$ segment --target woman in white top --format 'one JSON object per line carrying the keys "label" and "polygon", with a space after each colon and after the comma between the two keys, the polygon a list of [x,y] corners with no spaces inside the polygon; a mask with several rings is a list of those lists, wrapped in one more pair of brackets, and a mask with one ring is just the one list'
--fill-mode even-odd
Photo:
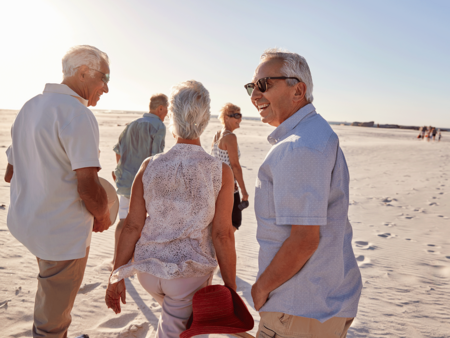
{"label": "woman in white top", "polygon": [[243,178],[242,169],[239,162],[240,156],[240,151],[238,145],[237,138],[233,131],[239,127],[242,119],[242,115],[239,107],[231,103],[226,103],[221,109],[219,116],[219,119],[224,127],[214,135],[212,146],[211,155],[219,159],[230,166],[233,172],[235,179],[235,185],[234,202],[232,214],[232,223],[236,230],[241,226],[242,220],[242,211],[238,206],[241,202],[239,193],[238,184],[242,193],[242,201],[248,201],[249,196],[247,192]]}
{"label": "woman in white top", "polygon": [[125,286],[124,279],[136,273],[141,285],[163,306],[156,337],[178,337],[185,328],[186,323],[192,312],[192,298],[195,292],[210,283],[214,271],[219,264],[225,285],[236,290],[236,258],[233,227],[229,216],[233,206],[234,181],[231,169],[225,164],[205,152],[200,143],[200,136],[208,124],[210,117],[210,100],[208,92],[201,83],[194,81],[187,81],[173,87],[169,101],[170,128],[177,141],[176,145],[165,153],[153,156],[145,160],[136,176],[132,187],[129,210],[124,229],[120,237],[114,269],[111,275],[105,299],[107,306],[120,314],[120,299],[125,303]]}

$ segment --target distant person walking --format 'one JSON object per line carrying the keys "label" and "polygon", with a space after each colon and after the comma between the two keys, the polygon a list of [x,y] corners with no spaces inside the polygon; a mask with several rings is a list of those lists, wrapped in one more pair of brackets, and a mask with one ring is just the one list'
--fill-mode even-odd
{"label": "distant person walking", "polygon": [[441,138],[441,131],[442,130],[438,129],[438,142],[440,142]]}
{"label": "distant person walking", "polygon": [[8,162],[10,166],[10,201],[7,224],[12,235],[28,248],[37,259],[39,271],[34,311],[33,337],[65,338],[71,321],[71,311],[84,275],[91,239],[92,232],[103,232],[111,225],[106,193],[99,181],[97,173],[101,168],[99,160],[99,129],[95,116],[87,107],[96,105],[102,94],[108,93],[108,83],[110,75],[109,60],[105,53],[92,46],[75,46],[62,58],[63,80],[61,84],[46,84],[43,94],[37,95],[26,103],[17,115],[12,128],[12,144],[8,150]]}
{"label": "distant person walking", "polygon": [[435,141],[436,137],[437,131],[435,127],[433,127],[432,132],[431,131],[433,141]]}
{"label": "distant person walking", "polygon": [[219,115],[219,119],[224,127],[214,135],[212,144],[211,155],[219,159],[223,162],[229,165],[233,172],[235,178],[234,203],[232,214],[232,223],[235,229],[238,230],[242,223],[242,204],[239,208],[241,201],[239,193],[239,188],[241,189],[242,195],[242,201],[248,201],[249,196],[243,179],[242,169],[239,161],[240,157],[240,152],[236,135],[232,132],[239,127],[242,120],[242,115],[239,107],[231,103],[227,103],[222,107]]}
{"label": "distant person walking", "polygon": [[114,258],[116,255],[118,242],[124,225],[124,221],[128,214],[132,184],[135,177],[145,159],[164,151],[165,144],[166,128],[163,122],[168,112],[168,99],[166,95],[162,94],[155,94],[150,98],[149,113],[144,113],[142,117],[131,122],[124,130],[119,137],[118,142],[113,149],[116,155],[117,166],[113,172],[113,177],[116,183],[118,196],[120,194],[119,211],[119,222],[116,227],[115,234],[115,241]]}
{"label": "distant person walking", "polygon": [[312,102],[312,77],[306,60],[298,54],[270,48],[262,54],[261,60],[254,73],[253,81],[245,86],[253,104],[258,109],[262,121],[277,128],[267,137],[272,146],[258,172],[255,195],[255,212],[257,220],[257,239],[259,243],[259,271],[251,292],[255,308],[261,315],[258,337],[346,337],[347,331],[356,315],[362,287],[361,276],[352,247],[352,228],[348,219],[349,195],[349,174],[344,155],[339,145],[339,139],[326,120],[317,114]]}
{"label": "distant person walking", "polygon": [[432,127],[430,126],[428,128],[427,126],[426,138],[428,143],[431,139],[432,135]]}
{"label": "distant person walking", "polygon": [[425,136],[427,127],[425,125],[424,128],[423,126],[421,130],[422,140],[426,139],[425,138]]}

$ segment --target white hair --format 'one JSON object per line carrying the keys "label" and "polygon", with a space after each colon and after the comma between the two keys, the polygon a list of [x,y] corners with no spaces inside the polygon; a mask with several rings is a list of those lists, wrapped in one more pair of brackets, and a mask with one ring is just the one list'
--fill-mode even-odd
{"label": "white hair", "polygon": [[[95,47],[87,45],[79,45],[77,46],[71,47],[62,59],[62,65],[63,77],[66,78],[73,76],[76,72],[76,69],[83,65],[85,65],[93,69],[98,69],[102,61],[106,62],[109,66],[110,62],[109,61],[108,55]],[[93,76],[94,70],[89,73]]]}
{"label": "white hair", "polygon": [[[306,87],[305,99],[310,103],[313,101],[313,83],[311,73],[309,67],[305,58],[296,53],[293,53],[282,49],[276,48],[271,48],[266,50],[265,50],[261,56],[261,60],[260,63],[273,59],[277,59],[282,60],[284,64],[281,70],[282,74],[287,77],[295,77],[299,78],[301,82],[305,83]],[[285,81],[287,82],[288,86],[292,86],[299,82],[294,79],[289,79]]]}
{"label": "white hair", "polygon": [[210,117],[210,98],[208,90],[199,82],[192,80],[183,82],[172,87],[169,102],[170,129],[172,133],[181,138],[186,139],[198,139],[208,124]]}

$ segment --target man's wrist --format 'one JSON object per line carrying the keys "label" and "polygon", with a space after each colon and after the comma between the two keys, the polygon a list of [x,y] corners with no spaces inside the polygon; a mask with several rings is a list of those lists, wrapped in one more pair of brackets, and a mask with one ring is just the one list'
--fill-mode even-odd
{"label": "man's wrist", "polygon": [[264,281],[261,281],[261,277],[260,279],[258,279],[254,285],[255,288],[259,293],[268,294],[272,291],[267,289],[264,284]]}

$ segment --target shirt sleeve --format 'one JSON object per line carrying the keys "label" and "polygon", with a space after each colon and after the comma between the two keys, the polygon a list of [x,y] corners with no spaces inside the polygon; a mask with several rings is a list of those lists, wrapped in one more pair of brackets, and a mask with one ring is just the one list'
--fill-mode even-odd
{"label": "shirt sleeve", "polygon": [[330,189],[331,175],[335,160],[335,156],[328,156],[327,152],[323,153],[319,151],[305,147],[302,147],[293,149],[283,157],[273,170],[273,187],[274,205],[277,225],[291,224],[298,225],[327,225],[327,212]]}
{"label": "shirt sleeve", "polygon": [[165,126],[161,126],[153,137],[152,147],[151,152],[151,156],[164,152],[165,144],[165,138],[166,130]]}
{"label": "shirt sleeve", "polygon": [[101,168],[99,157],[100,152],[99,147],[99,133],[98,124],[93,114],[89,111],[80,111],[77,116],[61,130],[60,135],[61,142],[71,163],[72,170],[89,167],[96,167]]}
{"label": "shirt sleeve", "polygon": [[13,159],[12,144],[7,148],[6,152],[7,158],[8,163],[12,165],[13,165]]}

